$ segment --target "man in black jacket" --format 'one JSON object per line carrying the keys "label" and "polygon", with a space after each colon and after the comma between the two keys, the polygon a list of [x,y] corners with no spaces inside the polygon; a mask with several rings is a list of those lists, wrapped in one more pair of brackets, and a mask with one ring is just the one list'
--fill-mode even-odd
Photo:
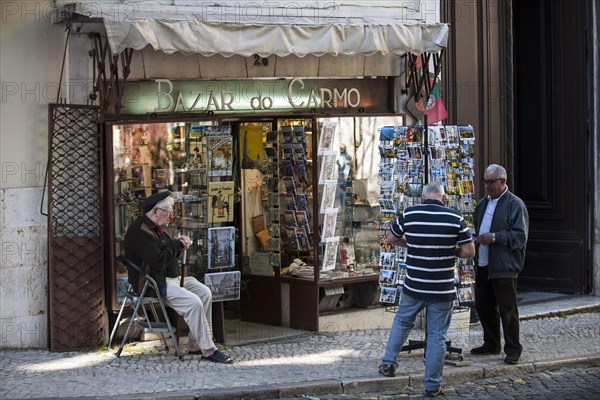
{"label": "man in black jacket", "polygon": [[[188,340],[188,354],[201,354],[203,358],[220,363],[231,363],[232,359],[218,350],[212,339],[212,294],[209,288],[193,277],[185,277],[183,287],[180,286],[180,267],[178,259],[179,254],[190,246],[191,240],[185,235],[172,239],[165,230],[173,214],[173,207],[174,201],[169,192],[165,191],[154,194],[145,199],[142,204],[144,214],[137,218],[127,231],[124,239],[125,255],[134,262],[139,265],[158,283],[161,294],[165,299],[167,304],[183,317],[190,329],[190,336]],[[130,283],[139,291],[139,277],[129,276]]]}
{"label": "man in black jacket", "polygon": [[523,349],[519,337],[519,316],[516,297],[518,275],[523,268],[528,234],[529,218],[527,209],[523,201],[508,190],[506,170],[501,165],[491,164],[485,169],[484,182],[487,196],[479,200],[474,215],[474,222],[476,230],[477,260],[475,291],[475,305],[484,333],[484,345],[470,350],[473,355],[499,354],[501,349],[500,323],[504,333],[505,364],[517,364]]}

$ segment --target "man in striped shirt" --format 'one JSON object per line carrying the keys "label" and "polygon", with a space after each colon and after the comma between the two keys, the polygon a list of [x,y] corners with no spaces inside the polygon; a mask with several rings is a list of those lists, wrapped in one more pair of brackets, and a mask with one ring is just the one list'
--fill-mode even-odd
{"label": "man in striped shirt", "polygon": [[417,315],[421,310],[426,309],[427,331],[427,339],[425,361],[425,373],[423,379],[426,397],[434,397],[443,394],[441,383],[442,373],[446,350],[445,336],[450,324],[455,293],[454,282],[455,257],[474,257],[475,249],[469,229],[460,213],[444,206],[445,195],[443,187],[436,181],[423,186],[422,204],[407,208],[404,212],[390,228],[384,239],[389,244],[407,247],[407,256],[406,261],[407,271],[399,307],[393,322],[385,353],[378,371],[385,376],[395,376],[395,371],[398,366],[396,359],[412,328]]}

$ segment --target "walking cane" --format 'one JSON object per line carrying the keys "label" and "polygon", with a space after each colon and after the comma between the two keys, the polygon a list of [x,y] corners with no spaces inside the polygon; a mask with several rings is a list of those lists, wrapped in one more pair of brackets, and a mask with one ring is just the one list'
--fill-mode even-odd
{"label": "walking cane", "polygon": [[[180,287],[184,287],[184,281],[186,272],[187,250],[187,249],[183,251],[182,258],[180,273]],[[177,342],[179,345],[180,337],[180,322],[181,318],[178,314],[176,324],[176,336]]]}

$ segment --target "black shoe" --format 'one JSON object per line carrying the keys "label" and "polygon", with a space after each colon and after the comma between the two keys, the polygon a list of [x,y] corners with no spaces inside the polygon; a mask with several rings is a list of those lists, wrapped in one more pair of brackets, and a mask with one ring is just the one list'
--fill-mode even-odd
{"label": "black shoe", "polygon": [[425,397],[433,397],[442,396],[444,393],[442,386],[439,386],[437,390],[431,391],[425,391]]}
{"label": "black shoe", "polygon": [[493,354],[495,355],[500,354],[501,350],[499,349],[494,349],[489,347],[485,345],[479,347],[471,349],[470,353],[473,355],[489,355]]}
{"label": "black shoe", "polygon": [[231,358],[218,350],[216,350],[211,356],[205,357],[203,355],[203,359],[218,363],[224,363],[229,364],[233,362],[232,358]]}
{"label": "black shoe", "polygon": [[518,363],[519,361],[520,356],[516,355],[507,355],[504,360],[505,363],[510,365],[514,365]]}
{"label": "black shoe", "polygon": [[396,367],[393,365],[391,365],[383,364],[379,366],[378,372],[383,375],[387,377],[394,377],[395,375],[395,371]]}

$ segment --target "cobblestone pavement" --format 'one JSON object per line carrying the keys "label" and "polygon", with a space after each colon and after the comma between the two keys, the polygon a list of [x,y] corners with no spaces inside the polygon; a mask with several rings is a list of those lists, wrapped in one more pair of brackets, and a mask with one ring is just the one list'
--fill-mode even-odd
{"label": "cobblestone pavement", "polygon": [[[0,354],[0,399],[41,398],[74,398],[136,395],[140,398],[158,398],[167,395],[172,399],[212,399],[293,397],[304,394],[367,392],[393,387],[419,387],[424,367],[421,353],[401,354],[396,378],[385,378],[376,373],[386,343],[388,330],[364,330],[360,331],[335,331],[286,339],[282,341],[234,347],[225,349],[236,361],[230,365],[215,364],[201,360],[200,356],[186,355],[184,362],[158,348],[145,345],[128,345],[119,359],[110,351],[52,353],[44,350],[3,350]],[[570,367],[596,366],[600,359],[600,315],[597,311],[571,315],[521,321],[521,329],[524,351],[519,366],[504,365],[502,355],[472,357],[467,350],[482,344],[482,332],[479,325],[473,325],[467,333],[457,333],[451,336],[454,345],[462,347],[471,365],[462,367],[447,366],[444,371],[444,385],[449,386],[486,377],[559,369],[566,362],[576,363]],[[410,338],[423,339],[423,332],[416,329]]]}
{"label": "cobblestone pavement", "polygon": [[[549,371],[520,375],[510,375],[478,380],[458,385],[444,387],[444,395],[437,398],[450,400],[459,399],[470,399],[477,400],[481,399],[532,400],[536,399],[543,400],[547,399],[558,400],[595,400],[600,399],[600,367],[593,367],[589,368],[565,368],[555,371]],[[373,400],[417,399],[424,398],[423,390],[407,387],[398,390],[384,391],[376,393],[354,394],[312,396],[313,399],[328,400],[339,400],[350,399]],[[293,399],[306,400],[307,396]]]}

